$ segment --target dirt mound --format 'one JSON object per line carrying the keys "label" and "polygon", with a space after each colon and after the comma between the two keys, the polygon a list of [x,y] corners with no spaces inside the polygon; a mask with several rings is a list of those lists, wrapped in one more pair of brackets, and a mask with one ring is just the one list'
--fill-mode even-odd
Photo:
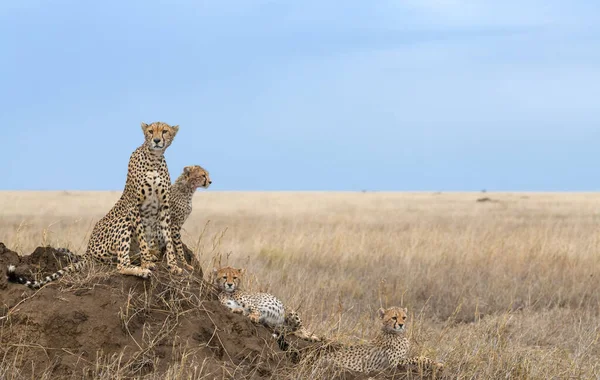
{"label": "dirt mound", "polygon": [[[114,268],[95,266],[34,291],[18,284],[7,283],[5,276],[0,276],[0,301],[2,305],[2,333],[0,339],[0,351],[5,363],[15,363],[13,370],[19,370],[13,377],[43,378],[108,378],[138,376],[153,374],[157,376],[227,378],[236,372],[249,378],[269,377],[293,364],[292,357],[279,349],[275,340],[267,329],[253,324],[245,317],[231,313],[219,304],[211,287],[196,273],[185,276],[171,276],[161,267],[151,280],[114,274]],[[39,247],[31,256],[21,257],[0,243],[0,269],[4,274],[8,265],[16,265],[20,274],[53,272],[69,261],[65,255],[49,247]]]}

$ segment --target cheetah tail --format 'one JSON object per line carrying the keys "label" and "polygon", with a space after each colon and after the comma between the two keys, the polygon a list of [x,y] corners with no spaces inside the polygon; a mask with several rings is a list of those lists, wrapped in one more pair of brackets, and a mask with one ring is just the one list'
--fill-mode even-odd
{"label": "cheetah tail", "polygon": [[47,276],[43,280],[37,281],[28,279],[20,276],[16,274],[16,267],[13,265],[9,265],[7,271],[8,280],[11,282],[22,284],[27,286],[33,289],[37,289],[50,282],[58,280],[61,277],[66,273],[80,270],[83,265],[83,262],[76,262],[78,263],[73,263]]}

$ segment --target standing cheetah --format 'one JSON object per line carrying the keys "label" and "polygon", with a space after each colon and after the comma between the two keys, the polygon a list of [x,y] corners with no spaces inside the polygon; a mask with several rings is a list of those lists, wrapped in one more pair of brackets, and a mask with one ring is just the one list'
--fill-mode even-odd
{"label": "standing cheetah", "polygon": [[[207,189],[212,182],[208,172],[199,165],[185,167],[182,174],[176,180],[171,187],[170,195],[171,235],[177,257],[188,270],[193,270],[193,267],[187,264],[184,256],[183,245],[181,239],[181,228],[191,213],[192,211],[192,198],[197,188],[201,187]],[[150,230],[154,235],[150,237],[149,241],[153,238],[157,240],[157,246],[151,246],[151,253],[154,255],[152,261],[156,261],[160,256],[162,251],[166,249],[166,245],[164,237],[157,228]],[[136,241],[132,242],[131,251],[132,256],[139,255],[139,248]]]}
{"label": "standing cheetah", "polygon": [[336,351],[326,354],[321,360],[320,365],[328,364],[346,369],[365,373],[384,370],[401,365],[417,365],[430,368],[443,368],[443,363],[437,363],[427,357],[408,357],[409,347],[409,341],[404,335],[407,317],[407,308],[393,307],[386,309],[378,309],[382,324],[382,329],[379,335],[370,343],[343,347]]}
{"label": "standing cheetah", "polygon": [[260,323],[272,328],[279,333],[289,333],[297,336],[302,339],[315,342],[321,339],[308,332],[303,325],[300,316],[293,310],[287,309],[279,299],[272,295],[267,293],[252,293],[239,290],[239,284],[244,271],[243,269],[237,269],[230,267],[225,267],[213,270],[214,283],[220,291],[219,298],[221,303],[231,309],[232,312],[242,314],[248,316],[253,323]]}
{"label": "standing cheetah", "polygon": [[[149,125],[142,122],[141,127],[145,139],[144,143],[133,152],[129,160],[127,178],[125,188],[120,198],[110,211],[95,224],[83,259],[66,267],[40,281],[31,281],[17,276],[12,265],[8,270],[9,280],[27,285],[32,288],[38,288],[61,277],[64,273],[80,269],[87,259],[94,259],[104,263],[117,262],[117,269],[119,273],[147,278],[155,267],[150,254],[146,237],[147,229],[159,228],[165,240],[168,269],[175,273],[181,273],[181,269],[175,265],[175,257],[170,228],[169,194],[171,183],[164,152],[169,147],[178,131],[179,127],[160,122],[155,122]],[[131,265],[129,252],[132,240],[136,240],[141,252],[141,267]]]}

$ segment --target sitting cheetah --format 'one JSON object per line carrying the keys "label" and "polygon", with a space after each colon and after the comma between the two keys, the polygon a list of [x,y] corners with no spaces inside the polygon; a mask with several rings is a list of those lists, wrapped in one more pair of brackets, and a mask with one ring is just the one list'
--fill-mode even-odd
{"label": "sitting cheetah", "polygon": [[417,365],[429,368],[441,369],[444,365],[425,357],[407,357],[409,349],[409,341],[404,335],[407,313],[407,308],[392,307],[387,309],[378,309],[382,324],[382,329],[379,335],[370,343],[343,347],[336,351],[326,354],[321,360],[321,365],[328,364],[346,369],[365,373],[385,370],[400,365]]}
{"label": "sitting cheetah", "polygon": [[295,311],[286,308],[280,300],[271,294],[265,293],[251,293],[239,290],[239,284],[244,271],[243,269],[237,269],[230,267],[224,267],[222,268],[213,270],[214,283],[220,291],[219,298],[221,303],[231,309],[232,312],[242,314],[248,316],[252,322],[263,324],[273,329],[280,334],[285,333],[289,333],[297,336],[302,339],[315,342],[321,339],[308,332],[302,324],[301,318]]}
{"label": "sitting cheetah", "polygon": [[[191,213],[192,209],[192,198],[197,188],[201,187],[207,189],[212,182],[207,171],[200,166],[195,165],[185,167],[183,172],[171,186],[170,196],[171,234],[177,257],[188,270],[193,270],[193,267],[187,264],[184,256],[183,245],[181,239],[181,228]],[[153,255],[152,261],[157,261],[161,254],[166,248],[164,237],[157,228],[150,231],[154,234],[149,240],[156,239],[158,245],[152,246],[150,251]],[[131,256],[139,255],[139,248],[134,240],[131,247]]]}
{"label": "sitting cheetah", "polygon": [[[179,127],[160,122],[156,122],[149,125],[142,122],[141,126],[145,139],[144,143],[133,152],[129,160],[127,178],[125,188],[120,198],[110,211],[94,225],[83,259],[64,268],[40,281],[32,281],[16,276],[14,266],[9,267],[8,274],[9,280],[27,285],[32,288],[38,288],[61,277],[64,273],[80,269],[89,258],[105,263],[117,262],[118,273],[147,278],[156,265],[152,262],[146,239],[146,228],[159,228],[164,236],[167,255],[167,265],[172,272],[181,273],[181,269],[175,265],[175,258],[170,229],[169,195],[171,183],[164,152],[169,147],[178,131]],[[141,253],[141,267],[131,265],[129,252],[132,240],[137,240]]]}

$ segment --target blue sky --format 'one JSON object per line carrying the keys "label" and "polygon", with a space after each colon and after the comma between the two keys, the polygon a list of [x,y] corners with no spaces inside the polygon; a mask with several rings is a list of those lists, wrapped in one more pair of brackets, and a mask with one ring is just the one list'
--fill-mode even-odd
{"label": "blue sky", "polygon": [[12,0],[0,4],[0,79],[1,124],[3,141],[0,190],[120,190],[124,187],[128,157],[143,140],[139,122],[161,121],[180,125],[180,132],[166,155],[173,179],[186,165],[201,164],[211,172],[214,190],[504,190],[555,191],[600,189],[600,170],[597,165],[600,137],[600,2],[579,0],[483,1],[468,0],[296,1],[263,0],[145,1],[70,1]]}

